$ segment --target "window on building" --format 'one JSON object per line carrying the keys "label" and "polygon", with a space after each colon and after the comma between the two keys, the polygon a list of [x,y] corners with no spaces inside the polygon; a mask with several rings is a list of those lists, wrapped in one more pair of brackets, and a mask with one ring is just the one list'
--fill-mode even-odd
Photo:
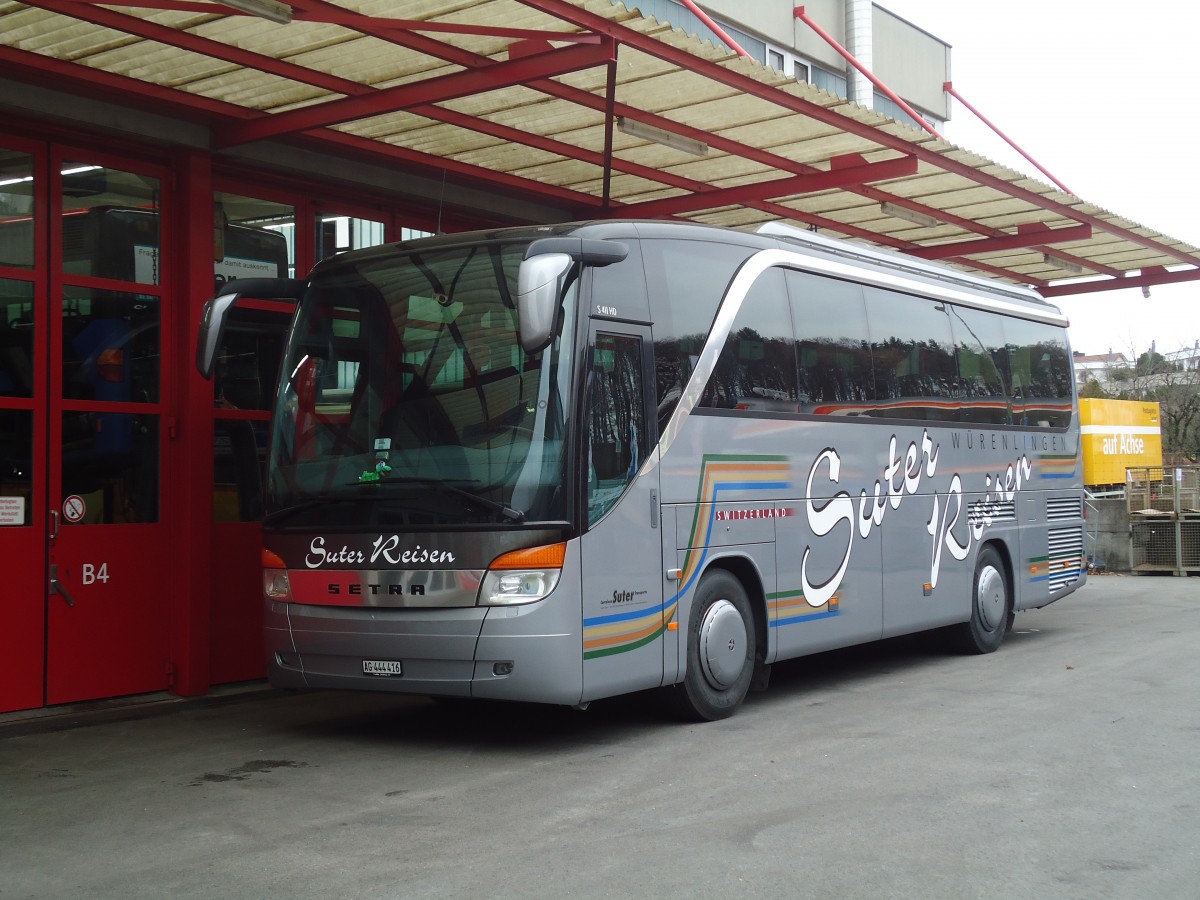
{"label": "window on building", "polygon": [[320,260],[345,251],[375,246],[384,243],[385,227],[382,222],[348,216],[318,213],[316,217],[316,259]]}
{"label": "window on building", "polygon": [[845,76],[829,72],[816,66],[811,66],[811,83],[820,89],[839,97],[846,98],[848,91],[848,84]]}

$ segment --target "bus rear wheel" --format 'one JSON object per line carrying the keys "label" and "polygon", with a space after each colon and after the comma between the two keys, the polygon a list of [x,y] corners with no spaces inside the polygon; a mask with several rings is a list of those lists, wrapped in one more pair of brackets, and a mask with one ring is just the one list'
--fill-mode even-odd
{"label": "bus rear wheel", "polygon": [[978,654],[994,652],[1000,646],[1005,634],[1011,626],[1013,617],[1012,598],[1005,566],[998,552],[991,546],[986,546],[979,552],[973,583],[971,618],[966,622],[951,627],[949,634],[951,645],[960,652]]}
{"label": "bus rear wheel", "polygon": [[741,583],[731,573],[713,570],[702,578],[694,596],[689,617],[686,674],[682,682],[671,687],[671,695],[677,708],[686,718],[699,721],[713,721],[731,716],[746,696],[754,673],[756,641],[750,601]]}

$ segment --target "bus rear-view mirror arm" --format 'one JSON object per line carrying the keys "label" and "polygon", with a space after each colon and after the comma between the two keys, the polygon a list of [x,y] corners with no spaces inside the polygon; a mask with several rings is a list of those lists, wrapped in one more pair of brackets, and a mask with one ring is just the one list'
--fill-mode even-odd
{"label": "bus rear-view mirror arm", "polygon": [[196,366],[203,378],[211,379],[214,371],[219,349],[223,343],[225,329],[229,314],[240,298],[288,300],[299,302],[302,295],[305,283],[298,279],[265,278],[261,279],[240,279],[226,283],[226,289],[205,303],[197,343]]}
{"label": "bus rear-view mirror arm", "polygon": [[528,247],[518,273],[518,292],[517,301],[520,344],[526,353],[538,353],[547,347],[557,333],[564,292],[575,264],[605,266],[624,260],[628,254],[628,246],[614,241],[560,237],[535,240]]}

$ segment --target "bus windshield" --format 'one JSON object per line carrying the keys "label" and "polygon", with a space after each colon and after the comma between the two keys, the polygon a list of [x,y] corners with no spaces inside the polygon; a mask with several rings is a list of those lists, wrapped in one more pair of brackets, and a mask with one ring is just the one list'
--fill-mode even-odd
{"label": "bus windshield", "polygon": [[525,354],[518,341],[516,283],[525,243],[489,243],[420,251],[397,250],[333,262],[316,270],[298,311],[281,374],[269,468],[267,521],[286,527],[320,524],[323,529],[502,526],[565,521],[569,514],[565,461],[566,417],[573,329],[573,286],[568,289],[561,332],[549,348],[537,354]]}

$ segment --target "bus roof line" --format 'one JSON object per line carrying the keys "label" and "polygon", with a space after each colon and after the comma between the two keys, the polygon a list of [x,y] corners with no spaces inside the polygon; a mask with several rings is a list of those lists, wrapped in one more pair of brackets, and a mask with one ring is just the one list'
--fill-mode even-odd
{"label": "bus roof line", "polygon": [[823,253],[841,256],[858,261],[919,274],[935,279],[993,293],[1006,294],[1024,301],[1050,306],[1045,299],[1033,289],[1025,286],[1009,284],[966,273],[903,254],[853,244],[800,229],[782,222],[767,222],[758,227],[754,233],[783,239]]}
{"label": "bus roof line", "polygon": [[1067,327],[1068,318],[1052,305],[1029,297],[1030,306],[1012,300],[1026,300],[1018,295],[1011,300],[998,296],[988,296],[975,284],[968,285],[975,291],[965,290],[961,287],[904,276],[923,274],[919,272],[882,272],[819,256],[809,256],[784,248],[780,249],[790,257],[776,264],[820,274],[828,275],[850,282],[872,286],[888,288],[916,295],[1061,327]]}

